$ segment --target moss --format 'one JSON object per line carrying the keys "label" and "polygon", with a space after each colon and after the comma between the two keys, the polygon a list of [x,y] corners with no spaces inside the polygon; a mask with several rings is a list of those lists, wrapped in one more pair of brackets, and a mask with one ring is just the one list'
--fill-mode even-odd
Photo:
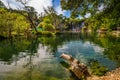
{"label": "moss", "polygon": [[92,72],[92,74],[100,76],[104,75],[108,70],[105,66],[101,65],[96,61],[93,61],[92,63],[91,61],[90,68]]}

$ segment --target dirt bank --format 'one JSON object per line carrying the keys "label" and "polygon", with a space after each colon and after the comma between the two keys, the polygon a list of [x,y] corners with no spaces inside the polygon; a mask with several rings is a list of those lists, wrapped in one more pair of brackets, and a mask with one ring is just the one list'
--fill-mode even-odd
{"label": "dirt bank", "polygon": [[120,80],[120,67],[116,69],[111,71],[112,72],[108,72],[104,75],[106,76],[102,76],[100,77],[92,75],[92,76],[87,79],[90,80]]}

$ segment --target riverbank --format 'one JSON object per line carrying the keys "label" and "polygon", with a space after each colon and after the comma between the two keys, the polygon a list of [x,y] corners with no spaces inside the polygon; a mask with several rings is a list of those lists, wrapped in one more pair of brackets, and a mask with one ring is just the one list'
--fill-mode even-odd
{"label": "riverbank", "polygon": [[106,73],[104,76],[100,76],[100,77],[92,75],[91,77],[88,77],[88,80],[120,80],[120,67],[116,69]]}

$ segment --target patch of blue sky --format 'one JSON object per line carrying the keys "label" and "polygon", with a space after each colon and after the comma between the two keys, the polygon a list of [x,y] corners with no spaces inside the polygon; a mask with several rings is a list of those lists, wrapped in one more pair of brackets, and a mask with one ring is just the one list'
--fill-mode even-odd
{"label": "patch of blue sky", "polygon": [[58,14],[62,14],[67,17],[70,17],[70,11],[64,10],[62,10],[60,2],[60,0],[53,0],[52,3],[53,1],[53,6]]}

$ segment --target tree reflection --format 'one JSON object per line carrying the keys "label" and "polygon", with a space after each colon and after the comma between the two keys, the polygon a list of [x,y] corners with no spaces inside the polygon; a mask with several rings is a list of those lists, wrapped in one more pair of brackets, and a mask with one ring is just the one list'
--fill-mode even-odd
{"label": "tree reflection", "polygon": [[[18,40],[20,41],[14,40],[4,40],[6,41],[1,41],[0,44],[0,60],[3,61],[10,63],[8,62],[10,62],[11,64],[12,60],[15,60],[11,58],[14,57],[18,55],[19,55],[19,52],[25,51],[30,43],[29,41],[25,40]],[[15,56],[13,56],[14,54]]]}
{"label": "tree reflection", "polygon": [[[120,66],[120,53],[119,55],[120,49],[120,38],[113,37],[108,35],[102,36],[102,37],[95,34],[87,34],[89,33],[81,34],[83,33],[75,34],[66,34],[57,35],[53,37],[49,37],[41,36],[40,37],[29,40],[25,39],[14,39],[10,41],[9,40],[5,40],[0,42],[0,61],[4,63],[5,64],[9,64],[9,65],[13,63],[17,66],[20,61],[23,60],[23,62],[27,62],[23,64],[21,63],[26,70],[25,72],[21,74],[24,79],[25,80],[33,80],[33,77],[37,76],[37,78],[39,77],[39,79],[36,79],[37,80],[42,79],[42,80],[46,79],[51,78],[51,80],[53,79],[58,80],[59,77],[64,77],[64,73],[59,69],[58,73],[57,70],[59,68],[53,69],[57,72],[55,72],[51,70],[46,71],[45,74],[42,74],[39,72],[37,72],[37,74],[33,74],[35,73],[35,65],[36,67],[34,60],[37,57],[40,59],[41,57],[39,57],[38,56],[38,53],[41,54],[49,55],[50,59],[53,59],[57,56],[55,56],[57,54],[59,47],[61,47],[65,44],[69,42],[76,41],[82,41],[83,43],[87,41],[88,41],[93,44],[99,45],[100,47],[104,48],[103,55],[104,56],[108,58],[113,61],[117,62],[118,66]],[[91,63],[92,68],[95,68],[95,70],[93,71],[97,72],[101,71],[101,69],[103,70],[102,73],[105,73],[103,72],[108,70],[103,67],[98,61],[94,61],[94,59]],[[44,67],[41,65],[49,64],[53,66],[53,64],[54,62],[47,64],[49,63],[45,63],[46,61],[43,62],[46,64],[41,63],[43,64],[38,66],[40,67],[38,68]],[[43,49],[47,51],[43,53],[40,53],[37,51]],[[47,57],[42,57],[44,61],[45,59]],[[44,76],[46,75],[50,75],[48,77]],[[59,65],[59,62],[55,62],[55,64],[58,63]],[[55,57],[50,57],[50,55],[51,55]],[[63,74],[60,76],[59,76],[62,72]],[[56,77],[51,77],[51,76],[55,76]],[[41,55],[39,55],[39,56],[43,56]],[[100,69],[97,68],[99,67]],[[49,73],[51,74],[46,74]],[[51,61],[53,60],[49,60]],[[97,74],[96,72],[95,74]],[[40,48],[42,49],[39,49]],[[39,73],[39,76],[38,74]]]}

